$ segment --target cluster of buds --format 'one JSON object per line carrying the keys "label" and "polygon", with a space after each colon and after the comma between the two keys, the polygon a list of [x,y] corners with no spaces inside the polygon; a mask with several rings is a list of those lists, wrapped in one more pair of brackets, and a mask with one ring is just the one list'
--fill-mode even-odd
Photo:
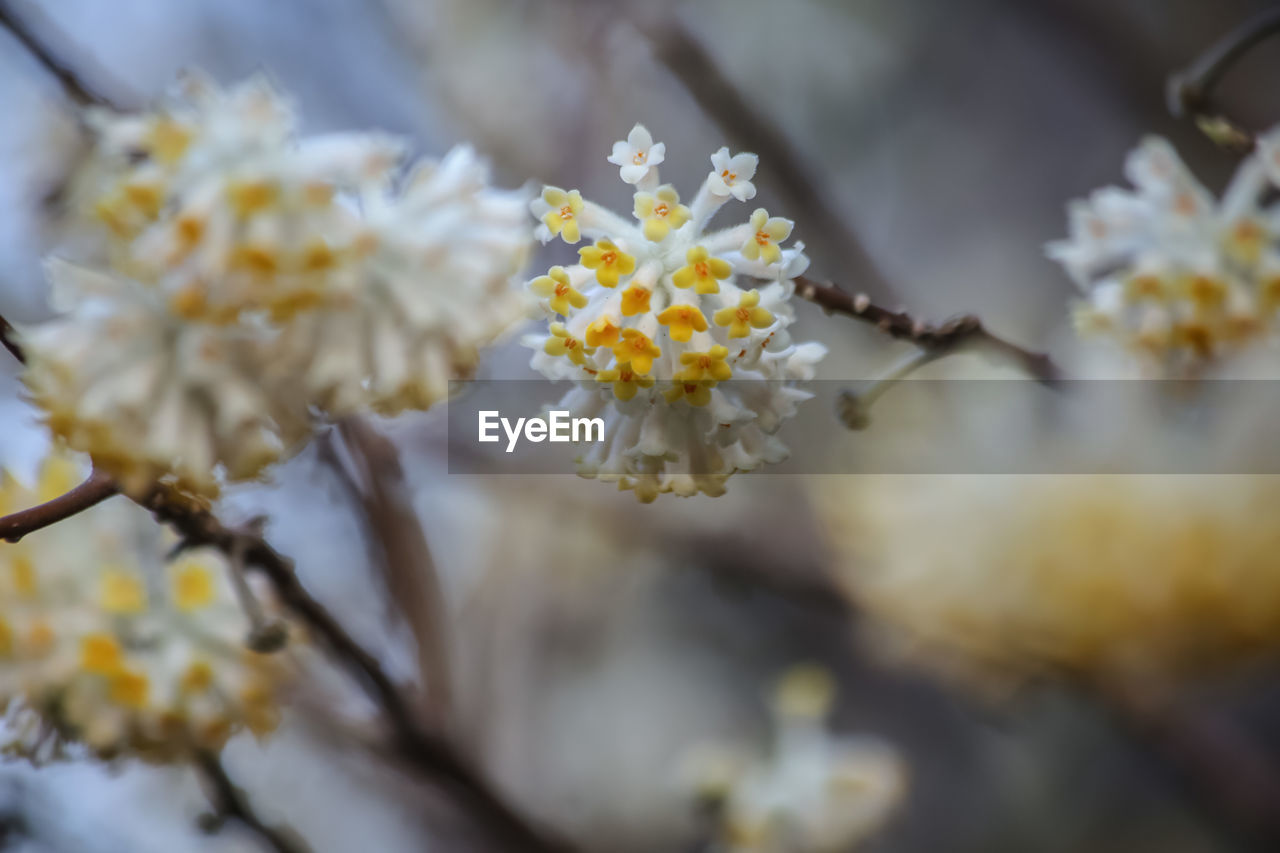
{"label": "cluster of buds", "polygon": [[1187,168],[1167,140],[1150,138],[1131,154],[1125,170],[1135,189],[1107,187],[1070,206],[1070,238],[1048,246],[1049,255],[1063,265],[1084,294],[1075,315],[1079,330],[1112,336],[1127,348],[1142,352],[1165,375],[1183,375],[1248,341],[1273,333],[1280,300],[1280,208],[1274,204],[1275,189],[1280,188],[1280,131],[1260,136],[1256,150],[1243,161],[1220,201],[1215,199]]}
{"label": "cluster of buds", "polygon": [[578,416],[604,418],[606,438],[578,459],[581,475],[614,481],[647,502],[662,492],[720,494],[729,475],[784,458],[787,450],[773,434],[808,394],[794,387],[794,380],[812,378],[814,365],[826,352],[819,343],[793,344],[787,329],[795,319],[790,305],[795,279],[808,266],[802,243],[784,249],[794,224],[758,208],[742,223],[709,234],[707,224],[726,202],[753,199],[757,157],[721,149],[711,157],[713,168],[690,204],[685,205],[674,187],[660,183],[658,165],[665,160],[665,147],[638,124],[626,140],[617,142],[608,161],[618,166],[622,180],[635,188],[632,221],[582,198],[579,191],[547,186],[532,207],[543,243],[558,237],[568,244],[581,244],[576,265],[556,266],[528,283],[550,320],[548,331],[525,340],[536,351],[532,365],[548,378],[574,380],[576,385],[558,405]]}
{"label": "cluster of buds", "polygon": [[249,479],[307,438],[313,418],[370,410],[388,414],[427,407],[447,394],[449,380],[470,374],[479,349],[525,316],[524,297],[513,282],[532,242],[521,193],[490,189],[486,169],[466,147],[402,173],[403,144],[382,135],[346,133],[299,137],[292,108],[261,78],[224,91],[192,75],[167,102],[141,115],[92,110],[93,152],[68,193],[75,221],[59,257],[47,263],[56,318],[20,329],[29,361],[26,382],[53,430],[131,488],[166,477],[190,492],[213,493],[223,480]]}
{"label": "cluster of buds", "polygon": [[775,740],[771,756],[757,761],[735,751],[716,748],[701,751],[693,760],[691,768],[700,798],[711,805],[718,818],[715,850],[724,853],[819,853],[849,850],[881,828],[904,797],[906,776],[902,759],[885,743],[869,737],[834,737],[824,725],[834,699],[834,685],[830,675],[820,668],[804,665],[791,668],[779,682],[774,700]]}
{"label": "cluster of buds", "polygon": [[[252,619],[243,603],[249,587],[236,591],[225,558],[207,549],[187,551],[169,559],[174,544],[141,508],[118,498],[0,548],[0,706],[8,707],[6,750],[40,762],[58,757],[67,742],[83,743],[98,756],[136,755],[148,760],[168,761],[197,749],[218,749],[235,731],[270,732],[279,721],[279,702],[297,666],[292,652],[257,653],[244,645],[270,600],[255,598]],[[28,489],[6,474],[0,476],[0,515],[64,494],[83,473],[73,460],[56,454],[45,461],[38,484]]]}

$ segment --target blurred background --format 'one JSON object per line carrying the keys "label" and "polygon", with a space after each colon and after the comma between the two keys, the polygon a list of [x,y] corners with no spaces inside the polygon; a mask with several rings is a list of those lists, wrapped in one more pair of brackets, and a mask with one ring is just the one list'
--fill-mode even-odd
{"label": "blurred background", "polygon": [[[860,849],[884,851],[1195,853],[1280,849],[1280,683],[1265,665],[1177,682],[1176,714],[1157,717],[1068,679],[960,680],[883,655],[843,577],[858,571],[856,552],[826,530],[853,521],[859,484],[753,474],[734,477],[724,498],[662,499],[652,505],[572,477],[450,476],[440,411],[380,425],[399,451],[402,518],[351,486],[351,461],[318,444],[280,470],[275,483],[230,494],[227,515],[267,514],[272,543],[295,558],[304,581],[400,679],[413,681],[428,650],[412,601],[435,576],[427,564],[385,569],[401,525],[421,525],[450,620],[443,629],[457,737],[511,805],[587,849],[620,853],[710,849],[684,777],[690,753],[709,741],[766,751],[771,729],[769,697],[780,672],[805,660],[829,668],[839,688],[829,729],[888,741],[908,767],[908,789],[889,823]],[[664,176],[681,188],[697,185],[715,148],[754,148],[750,128],[716,93],[723,77],[771,127],[787,168],[760,150],[759,203],[795,220],[815,275],[934,319],[973,311],[1004,336],[1071,361],[1070,284],[1041,248],[1066,232],[1065,202],[1122,178],[1123,155],[1147,133],[1167,135],[1211,188],[1220,189],[1236,162],[1165,110],[1165,80],[1221,35],[1270,4],[1243,0],[696,0],[635,4],[597,0],[115,0],[13,0],[5,4],[99,91],[122,105],[144,105],[189,66],[229,83],[264,69],[297,99],[307,130],[385,128],[431,155],[468,140],[494,164],[497,183],[550,182],[621,208],[630,205],[605,154],[638,121],[668,145]],[[318,851],[503,849],[429,785],[406,780],[296,708],[274,738],[234,740],[225,760],[263,813],[292,825]],[[0,764],[0,849],[25,852],[257,850],[250,835],[196,829],[204,798],[184,770],[72,763],[42,769]],[[75,161],[81,142],[74,108],[44,69],[0,28],[0,314],[19,322],[46,314],[40,259],[50,240],[44,200]],[[794,336],[829,346],[819,379],[871,378],[901,354],[874,331],[801,304]],[[1223,83],[1222,102],[1249,127],[1268,127],[1280,114],[1280,41],[1251,54]],[[42,444],[6,362],[0,376],[0,465],[32,467]],[[484,377],[530,378],[527,351],[513,343],[488,353]],[[809,411],[783,433],[793,445],[830,412]],[[831,453],[857,453],[857,433]]]}

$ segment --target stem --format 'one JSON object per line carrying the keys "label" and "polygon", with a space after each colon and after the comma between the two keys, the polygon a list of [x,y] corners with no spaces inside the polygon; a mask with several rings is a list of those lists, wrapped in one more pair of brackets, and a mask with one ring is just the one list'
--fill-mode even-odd
{"label": "stem", "polygon": [[45,503],[0,518],[0,539],[14,544],[30,533],[52,525],[86,510],[119,493],[118,487],[112,479],[98,472],[94,472],[82,483],[70,491]]}
{"label": "stem", "polygon": [[217,754],[201,750],[195,754],[195,765],[201,776],[216,816],[221,819],[233,819],[261,839],[269,848],[277,853],[309,853],[310,848],[293,830],[276,828],[266,825],[256,813],[244,792],[230,779]]}
{"label": "stem", "polygon": [[72,101],[81,106],[112,106],[110,100],[88,86],[69,65],[57,57],[47,44],[36,35],[22,18],[12,12],[7,2],[0,2],[0,26],[9,31],[22,47],[30,53],[58,82]]}
{"label": "stem", "polygon": [[1229,146],[1251,148],[1253,144],[1253,134],[1217,110],[1213,101],[1213,93],[1221,79],[1237,62],[1255,46],[1280,31],[1280,5],[1259,13],[1215,43],[1184,70],[1171,76],[1167,93],[1169,110],[1176,118],[1192,118],[1216,141]]}
{"label": "stem", "polygon": [[18,362],[25,363],[25,356],[22,348],[17,340],[17,335],[16,331],[9,322],[0,316],[0,343]]}
{"label": "stem", "polygon": [[980,348],[1013,362],[1029,375],[1043,384],[1054,386],[1063,380],[1064,374],[1047,354],[1031,351],[994,334],[986,329],[979,318],[973,315],[962,315],[935,326],[916,319],[904,311],[892,311],[874,304],[865,294],[854,296],[832,285],[820,283],[805,276],[795,278],[798,296],[818,305],[829,312],[838,313],[875,326],[890,337],[914,343],[933,358],[941,358],[968,348]]}
{"label": "stem", "polygon": [[884,298],[895,290],[854,231],[845,224],[849,219],[807,165],[806,159],[776,123],[754,106],[722,69],[704,45],[668,9],[657,15],[633,9],[632,22],[650,40],[658,60],[680,81],[704,112],[738,145],[758,155],[774,178],[769,185],[793,210],[804,211],[826,256]]}

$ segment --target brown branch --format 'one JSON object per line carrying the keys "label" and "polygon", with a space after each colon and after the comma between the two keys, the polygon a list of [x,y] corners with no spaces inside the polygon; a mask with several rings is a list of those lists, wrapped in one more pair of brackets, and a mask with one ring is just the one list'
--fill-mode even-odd
{"label": "brown branch", "polygon": [[1117,725],[1173,774],[1175,780],[1211,820],[1243,844],[1269,850],[1280,849],[1280,770],[1238,725],[1182,706],[1149,685],[1113,684],[1093,684],[1087,692],[1098,700]]}
{"label": "brown branch", "polygon": [[195,754],[195,765],[200,774],[213,809],[215,821],[232,819],[261,839],[269,848],[277,853],[308,853],[312,849],[294,830],[269,826],[257,815],[243,790],[232,782],[217,754],[202,750]]}
{"label": "brown branch", "polygon": [[[419,520],[413,506],[395,445],[362,418],[347,418],[336,427],[355,473],[346,475],[345,482],[358,503],[370,541],[376,552],[390,599],[413,633],[428,717],[440,725],[449,723],[451,679],[446,631],[446,608],[437,570]],[[330,463],[342,469],[341,460],[333,457]]]}
{"label": "brown branch", "polygon": [[1168,108],[1175,117],[1193,119],[1208,136],[1223,146],[1247,150],[1253,146],[1255,135],[1215,106],[1213,93],[1223,76],[1246,54],[1259,43],[1280,32],[1280,5],[1259,13],[1216,42],[1184,70],[1171,76],[1167,90]]}
{"label": "brown branch", "polygon": [[0,518],[0,540],[12,543],[20,541],[25,535],[52,525],[86,510],[119,493],[118,487],[112,479],[96,471],[88,479],[70,491],[45,503]]}
{"label": "brown branch", "polygon": [[225,553],[241,553],[247,565],[258,569],[269,579],[283,606],[327,646],[337,661],[358,681],[382,711],[394,735],[391,746],[408,765],[443,788],[517,849],[531,853],[564,853],[572,849],[532,825],[510,807],[465,763],[448,740],[420,726],[402,695],[376,659],[352,638],[330,612],[307,592],[295,574],[291,561],[273,548],[258,532],[225,527],[214,515],[160,488],[137,500],[160,521],[173,527],[190,547],[211,546]]}
{"label": "brown branch", "polygon": [[795,278],[797,295],[820,306],[829,313],[839,313],[874,326],[891,337],[913,343],[936,359],[967,349],[982,349],[1012,362],[1038,381],[1052,386],[1064,379],[1064,374],[1047,354],[1028,350],[987,330],[980,319],[973,315],[962,315],[939,325],[929,325],[902,311],[892,311],[874,304],[865,294],[855,296],[829,284],[823,284],[805,276]]}
{"label": "brown branch", "polygon": [[81,106],[112,106],[111,101],[88,85],[72,67],[58,57],[45,41],[38,37],[22,17],[13,13],[8,2],[0,2],[0,26],[9,31],[22,47],[30,53],[58,82],[72,101]]}
{"label": "brown branch", "polygon": [[806,158],[777,125],[746,98],[700,40],[686,28],[669,8],[656,15],[636,8],[631,21],[650,40],[658,60],[680,81],[700,107],[737,145],[758,155],[765,166],[768,185],[794,210],[804,212],[824,256],[883,298],[891,297],[895,289],[855,233],[843,223],[849,219],[806,164]]}
{"label": "brown branch", "polygon": [[17,332],[5,318],[0,317],[0,343],[6,350],[10,352],[15,359],[22,363],[25,363],[25,356],[22,348],[17,339]]}

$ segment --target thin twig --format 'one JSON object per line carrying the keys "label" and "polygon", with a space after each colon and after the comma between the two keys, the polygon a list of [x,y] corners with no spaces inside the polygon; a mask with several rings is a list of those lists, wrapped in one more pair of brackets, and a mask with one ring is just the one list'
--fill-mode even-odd
{"label": "thin twig", "polygon": [[0,344],[8,351],[12,354],[14,358],[20,362],[25,362],[25,356],[22,348],[17,339],[16,331],[8,321],[4,318],[0,316]]}
{"label": "thin twig", "polygon": [[[438,571],[410,497],[396,445],[361,418],[348,418],[336,425],[354,472],[345,478],[358,503],[371,544],[375,547],[390,598],[413,633],[428,717],[442,726],[449,724],[451,700],[451,678],[446,631],[447,616]],[[331,460],[340,466],[341,460]]]}
{"label": "thin twig", "polygon": [[38,37],[23,18],[12,11],[8,2],[0,2],[0,26],[9,31],[13,36],[58,82],[71,100],[81,106],[111,106],[110,100],[90,87],[69,64],[58,58],[44,41]]}
{"label": "thin twig", "polygon": [[85,481],[68,492],[47,502],[0,518],[0,539],[14,544],[28,534],[54,524],[84,511],[117,494],[119,490],[114,480],[99,472],[94,472]]}
{"label": "thin twig", "polygon": [[[373,655],[352,638],[331,613],[308,593],[296,576],[292,561],[276,550],[254,526],[234,530],[221,523],[214,514],[159,486],[144,495],[129,497],[180,534],[184,548],[211,546],[225,554],[241,554],[246,565],[264,573],[284,607],[328,647],[332,655],[357,681],[381,709],[394,735],[391,746],[402,760],[455,797],[493,831],[526,853],[570,853],[573,847],[535,827],[505,803],[467,763],[448,740],[422,727],[414,716],[407,701]],[[70,494],[35,509],[64,504],[84,510],[83,499],[69,500],[69,495],[84,490],[99,501],[119,491],[117,484],[96,474]],[[44,512],[64,518],[75,512]],[[26,529],[15,524],[14,532],[32,529],[28,520]],[[8,518],[31,513],[31,509]]]}
{"label": "thin twig", "polygon": [[658,60],[681,82],[701,108],[735,143],[757,154],[767,166],[767,183],[793,210],[805,212],[807,227],[815,236],[825,257],[883,298],[890,298],[895,290],[854,231],[845,224],[849,219],[811,170],[805,157],[779,127],[740,91],[700,40],[685,27],[674,14],[646,14],[637,8],[631,22],[650,40]]}
{"label": "thin twig", "polygon": [[1280,850],[1280,768],[1265,757],[1265,752],[1237,725],[1182,706],[1147,685],[1117,684],[1092,685],[1087,694],[1098,699],[1117,725],[1173,773],[1177,781],[1209,817],[1249,849]]}
{"label": "thin twig", "polygon": [[1275,6],[1256,15],[1215,43],[1184,70],[1171,76],[1167,89],[1168,107],[1175,117],[1192,119],[1215,141],[1228,146],[1247,149],[1253,146],[1254,134],[1238,122],[1223,114],[1215,105],[1213,93],[1223,76],[1246,54],[1259,43],[1280,32],[1280,6]]}
{"label": "thin twig", "polygon": [[533,853],[571,850],[564,842],[552,839],[509,807],[459,755],[448,740],[422,727],[414,716],[408,703],[376,659],[353,639],[328,610],[308,593],[296,576],[292,562],[272,547],[257,531],[228,528],[212,514],[163,489],[157,489],[137,501],[158,519],[174,528],[191,547],[210,546],[229,554],[241,549],[247,565],[257,568],[269,579],[283,606],[326,645],[335,658],[361,685],[382,710],[393,732],[393,747],[404,761],[446,790],[518,849]]}
{"label": "thin twig", "polygon": [[1028,350],[987,330],[980,319],[973,315],[962,315],[938,325],[929,325],[902,311],[893,311],[877,305],[864,295],[853,295],[832,285],[820,283],[806,276],[798,276],[796,294],[830,312],[842,314],[872,325],[893,338],[911,342],[935,358],[953,354],[963,349],[982,349],[1013,362],[1038,381],[1048,385],[1055,385],[1064,379],[1064,374],[1047,354]]}
{"label": "thin twig", "polygon": [[277,853],[309,853],[311,848],[294,830],[269,826],[257,815],[244,791],[232,782],[217,754],[202,750],[195,753],[195,765],[200,773],[216,818],[220,820],[233,819],[261,839],[269,848]]}

